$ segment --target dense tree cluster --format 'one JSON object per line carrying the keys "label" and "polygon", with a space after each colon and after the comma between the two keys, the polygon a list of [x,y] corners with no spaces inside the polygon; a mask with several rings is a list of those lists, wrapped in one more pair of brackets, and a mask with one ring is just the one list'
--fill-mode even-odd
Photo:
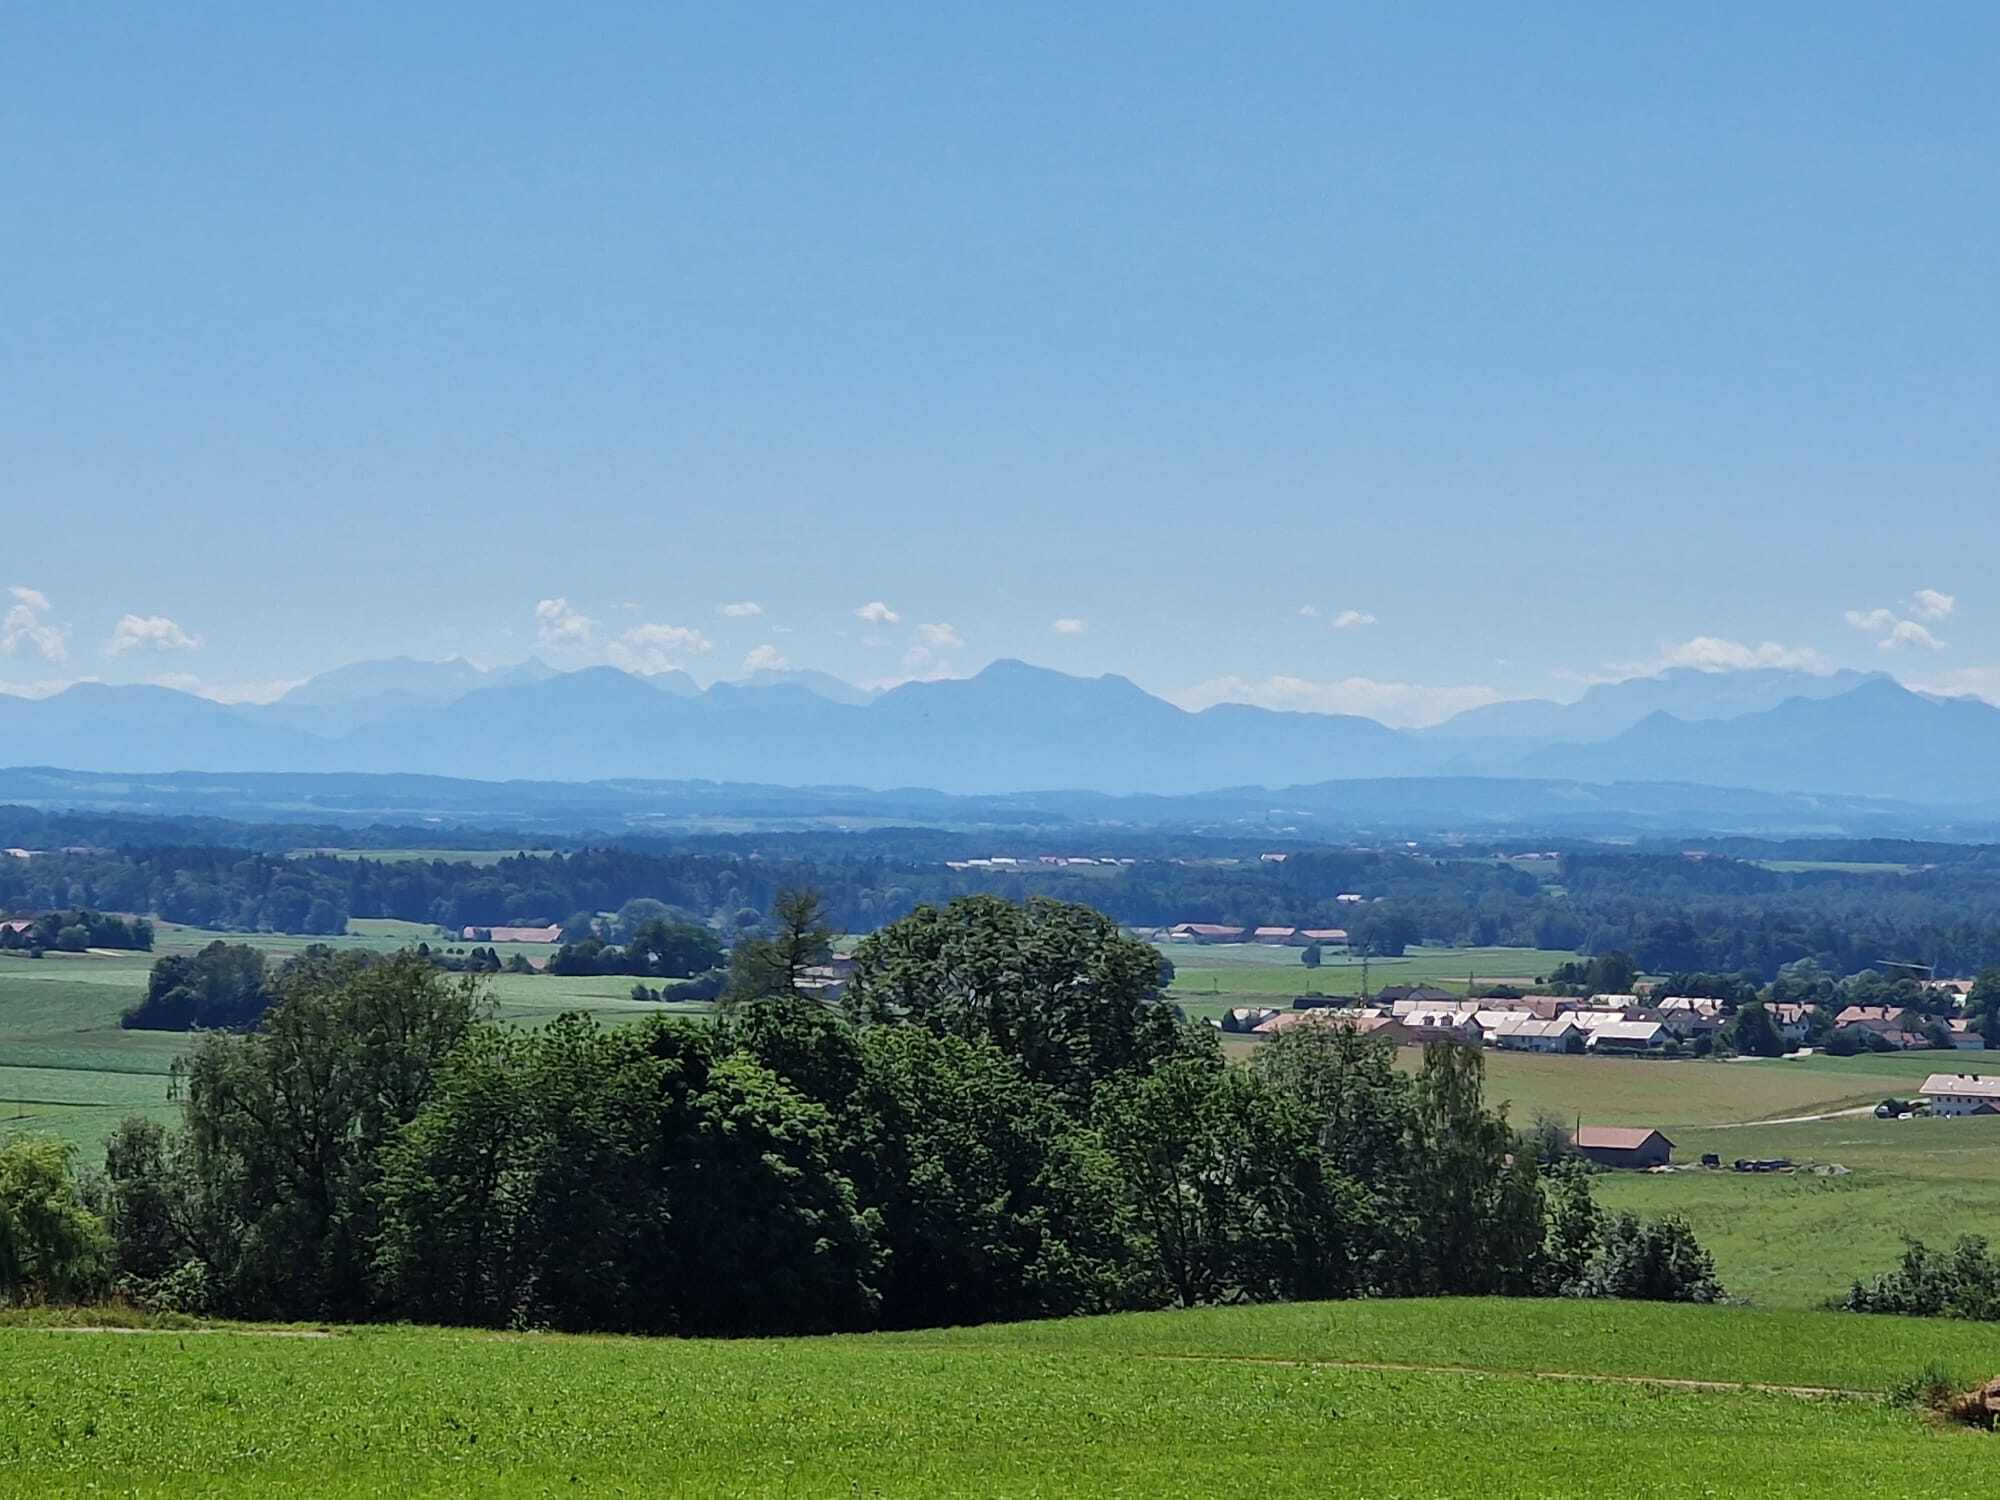
{"label": "dense tree cluster", "polygon": [[[460,929],[551,922],[642,904],[656,916],[731,936],[762,925],[781,889],[810,886],[822,893],[825,917],[840,931],[870,932],[928,906],[983,892],[1017,903],[1037,894],[1090,904],[1127,926],[1185,921],[1346,928],[1355,946],[1391,955],[1416,942],[1574,949],[1593,956],[1623,952],[1642,972],[1744,974],[1764,983],[1802,961],[1841,977],[1890,961],[1929,964],[1942,974],[1969,974],[2000,960],[2000,856],[1978,850],[1902,873],[1785,872],[1730,858],[1584,849],[1530,871],[1491,857],[1440,857],[1413,851],[1299,850],[1281,862],[1149,856],[1114,869],[955,870],[918,852],[943,836],[860,835],[834,842],[773,836],[769,848],[636,842],[609,847],[505,857],[493,864],[283,855],[205,846],[60,853],[0,862],[0,910],[96,909],[147,913],[212,929],[338,933],[350,918],[398,918]],[[624,948],[631,923],[582,934]]]}
{"label": "dense tree cluster", "polygon": [[44,911],[35,916],[0,925],[0,950],[39,952],[47,950],[78,952],[91,948],[150,951],[154,941],[154,925],[143,918],[127,918],[88,909]]}
{"label": "dense tree cluster", "polygon": [[1991,1253],[1986,1238],[1965,1235],[1947,1253],[1932,1250],[1919,1240],[1909,1240],[1898,1268],[1866,1282],[1857,1281],[1841,1305],[1851,1311],[1926,1316],[1943,1316],[1978,1321],[2000,1321],[2000,1258]]}
{"label": "dense tree cluster", "polygon": [[[200,1036],[181,1076],[182,1128],[127,1121],[107,1151],[105,1205],[125,1286],[152,1302],[253,1316],[372,1318],[701,1333],[759,1333],[934,1324],[1237,1300],[1465,1292],[1686,1297],[1712,1296],[1713,1272],[1680,1230],[1603,1220],[1573,1168],[1548,1176],[1482,1095],[1479,1053],[1441,1044],[1414,1076],[1396,1069],[1390,1049],[1339,1027],[1299,1027],[1261,1049],[1252,1067],[1225,1066],[1205,1028],[1183,1026],[1158,997],[1155,956],[1097,913],[1047,902],[1016,909],[987,897],[917,914],[864,943],[844,1013],[786,992],[737,996],[714,1023],[660,1019],[613,1029],[576,1016],[530,1032],[485,1020],[475,978],[445,975],[413,953],[371,963],[324,954],[287,977],[258,1031]],[[812,931],[812,903],[787,901],[800,930]]]}

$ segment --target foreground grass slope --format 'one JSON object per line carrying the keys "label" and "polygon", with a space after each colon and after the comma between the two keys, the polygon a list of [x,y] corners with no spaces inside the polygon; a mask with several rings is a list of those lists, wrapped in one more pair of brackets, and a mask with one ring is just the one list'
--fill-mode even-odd
{"label": "foreground grass slope", "polygon": [[[1937,1357],[1968,1378],[2000,1359],[1991,1335],[1974,1328],[1831,1315],[1631,1306],[1460,1301],[1215,1310],[905,1335],[733,1343],[579,1339],[397,1329],[347,1331],[322,1339],[184,1332],[126,1335],[17,1329],[0,1333],[0,1493],[257,1495],[288,1487],[319,1495],[623,1493],[946,1495],[1139,1495],[1610,1496],[1963,1494],[1984,1491],[2000,1452],[1986,1436],[1934,1430],[1875,1394],[1826,1397],[1602,1380],[1550,1380],[1534,1372],[1831,1386],[1872,1394]],[[1434,1367],[1365,1370],[1338,1361]]]}

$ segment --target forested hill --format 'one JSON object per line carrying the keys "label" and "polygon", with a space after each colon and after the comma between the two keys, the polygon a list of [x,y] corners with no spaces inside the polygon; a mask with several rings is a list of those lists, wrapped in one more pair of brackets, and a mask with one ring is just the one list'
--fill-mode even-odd
{"label": "forested hill", "polygon": [[1342,849],[1295,852],[1282,862],[1245,858],[1142,858],[1132,863],[974,870],[871,848],[868,840],[817,839],[786,850],[727,851],[614,847],[504,857],[493,863],[278,854],[214,847],[171,847],[0,859],[0,910],[17,913],[81,906],[225,930],[337,933],[352,918],[387,917],[458,927],[560,922],[646,897],[727,932],[754,924],[787,886],[822,890],[832,919],[849,932],[871,931],[923,905],[981,891],[1018,899],[1037,893],[1088,904],[1127,924],[1152,927],[1180,921],[1344,927],[1357,945],[1390,955],[1418,942],[1629,952],[1647,972],[1755,972],[1768,979],[1784,964],[1809,958],[1842,975],[1888,959],[1935,965],[1941,974],[1969,974],[2000,961],[2000,850],[1957,850],[1954,864],[1788,869],[1709,854],[1574,851],[1527,866],[1494,858]]}

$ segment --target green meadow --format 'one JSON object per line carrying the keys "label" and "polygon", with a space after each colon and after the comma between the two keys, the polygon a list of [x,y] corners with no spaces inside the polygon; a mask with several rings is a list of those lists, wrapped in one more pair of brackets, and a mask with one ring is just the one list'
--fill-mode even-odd
{"label": "green meadow", "polygon": [[1211,1016],[1242,1005],[1283,1005],[1295,996],[1307,994],[1359,994],[1364,982],[1371,993],[1392,985],[1431,984],[1459,995],[1466,993],[1469,978],[1480,984],[1507,982],[1530,984],[1579,955],[1568,951],[1497,947],[1456,948],[1412,947],[1403,958],[1372,958],[1365,961],[1328,951],[1316,970],[1301,963],[1302,948],[1253,944],[1214,945],[1166,943],[1158,947],[1175,964],[1176,976],[1168,994],[1193,1016]]}
{"label": "green meadow", "polygon": [[[426,924],[356,919],[347,937],[323,938],[266,934],[228,934],[159,923],[154,953],[48,954],[38,960],[0,952],[0,1131],[48,1131],[76,1144],[86,1164],[100,1162],[103,1142],[128,1113],[169,1120],[177,1113],[168,1096],[169,1071],[188,1040],[181,1034],[123,1030],[118,1018],[142,997],[154,959],[170,953],[193,951],[215,940],[252,943],[278,962],[319,941],[337,948],[396,949],[420,941],[445,942]],[[566,1010],[582,1010],[614,1020],[663,1011],[707,1009],[632,1002],[629,977],[504,975],[489,978],[489,989],[501,1018],[528,1025],[541,1024]],[[503,959],[515,950],[546,958],[550,949],[502,944]]]}
{"label": "green meadow", "polygon": [[[1599,1179],[1598,1197],[1607,1207],[1686,1214],[1712,1252],[1730,1292],[1773,1307],[1812,1307],[1844,1292],[1853,1278],[1891,1265],[1907,1233],[1944,1243],[1965,1232],[2000,1235],[2000,1120],[1878,1121],[1865,1114],[1787,1124],[1775,1122],[1869,1107],[1883,1097],[1913,1094],[1931,1070],[1980,1068],[1979,1054],[1915,1054],[1775,1061],[1634,1060],[1492,1053],[1486,1059],[1490,1094],[1522,1125],[1546,1113],[1572,1124],[1659,1126],[1677,1143],[1676,1162],[1785,1155],[1807,1166],[1795,1175],[1754,1175],[1694,1170],[1655,1175],[1610,1172]],[[50,1131],[76,1144],[86,1165],[99,1162],[104,1140],[127,1113],[172,1119],[168,1071],[187,1043],[179,1034],[121,1030],[118,1016],[142,994],[154,954],[0,955],[0,1130]],[[1175,997],[1198,1015],[1235,1004],[1283,998],[1308,974],[1292,949],[1175,947]],[[706,1006],[664,1007],[629,1000],[630,979],[502,974],[488,981],[500,1017],[521,1025],[540,1025],[566,1010],[584,1010],[613,1022],[665,1010],[700,1014]],[[1448,983],[1453,969],[1489,976],[1542,973],[1571,955],[1513,949],[1419,950],[1407,961],[1370,964],[1370,983]],[[334,946],[391,949],[438,935],[420,924],[361,921]],[[219,935],[170,925],[159,928],[159,952],[190,951]],[[244,934],[276,959],[297,952],[312,938]],[[1200,994],[1205,973],[1239,988],[1220,1000]],[[1841,1175],[1814,1175],[1813,1166],[1846,1168]],[[1414,1068],[1420,1054],[1407,1048],[1400,1061]],[[1341,982],[1322,968],[1323,987]]]}
{"label": "green meadow", "polygon": [[1991,1485],[1994,1439],[1932,1425],[1887,1393],[1931,1362],[1968,1384],[1997,1362],[1991,1335],[1964,1325],[1726,1308],[1459,1300],[1218,1309],[898,1335],[706,1342],[381,1328],[327,1331],[320,1338],[192,1329],[122,1335],[23,1327],[0,1331],[0,1494],[260,1496],[284,1490],[324,1496],[621,1494],[946,1496],[1367,1495],[1387,1500],[1441,1497],[1909,1496],[1983,1493]]}

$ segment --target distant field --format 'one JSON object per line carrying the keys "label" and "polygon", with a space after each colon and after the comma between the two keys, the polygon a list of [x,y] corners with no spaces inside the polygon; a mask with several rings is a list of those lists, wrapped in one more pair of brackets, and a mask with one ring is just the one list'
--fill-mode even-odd
{"label": "distant field", "polygon": [[1303,965],[1298,948],[1252,944],[1211,945],[1163,943],[1158,948],[1176,965],[1176,978],[1168,994],[1191,1015],[1210,1016],[1239,1005],[1279,1003],[1299,994],[1358,994],[1364,977],[1371,992],[1392,984],[1430,984],[1464,995],[1470,975],[1482,984],[1508,980],[1532,982],[1579,955],[1563,951],[1496,947],[1476,948],[1412,948],[1404,958],[1362,960],[1328,952],[1317,970]]}
{"label": "distant field", "polygon": [[[265,934],[226,934],[167,923],[157,924],[156,952],[46,956],[40,960],[0,953],[0,1135],[23,1130],[52,1132],[76,1144],[86,1164],[100,1163],[104,1141],[128,1113],[171,1121],[177,1110],[167,1098],[168,1070],[187,1045],[185,1034],[122,1030],[118,1018],[143,996],[153,961],[167,953],[190,952],[217,940],[251,943],[279,962],[318,942],[340,949],[392,950],[421,941],[446,944],[430,924],[355,919],[350,935],[331,938]],[[705,1013],[707,1006],[664,1006],[630,1001],[631,978],[503,975],[488,978],[500,1018],[524,1025],[541,1025],[563,1011],[581,1010],[613,1022],[653,1013]],[[499,945],[502,959],[517,951],[545,959],[553,950],[544,945]]]}
{"label": "distant field", "polygon": [[1915,867],[1903,863],[1881,862],[1787,860],[1763,860],[1751,862],[1773,872],[1790,874],[1828,872],[1863,875],[1906,875]]}
{"label": "distant field", "polygon": [[366,848],[354,849],[320,847],[294,849],[289,852],[292,858],[317,856],[356,860],[365,859],[383,863],[436,862],[489,866],[520,854],[548,854],[547,850],[482,850],[417,848],[383,849]]}
{"label": "distant field", "polygon": [[[694,1342],[366,1328],[316,1339],[192,1333],[122,1336],[0,1330],[0,1492],[17,1494],[260,1495],[626,1494],[948,1496],[1152,1496],[1588,1497],[1974,1495],[1991,1488],[1993,1440],[1931,1429],[1878,1395],[1934,1359],[1968,1382],[1993,1366],[1993,1338],[1982,1328],[1821,1314],[1464,1299],[1231,1309],[833,1339]],[[1777,1387],[1831,1388],[1852,1394],[1807,1396]]]}

